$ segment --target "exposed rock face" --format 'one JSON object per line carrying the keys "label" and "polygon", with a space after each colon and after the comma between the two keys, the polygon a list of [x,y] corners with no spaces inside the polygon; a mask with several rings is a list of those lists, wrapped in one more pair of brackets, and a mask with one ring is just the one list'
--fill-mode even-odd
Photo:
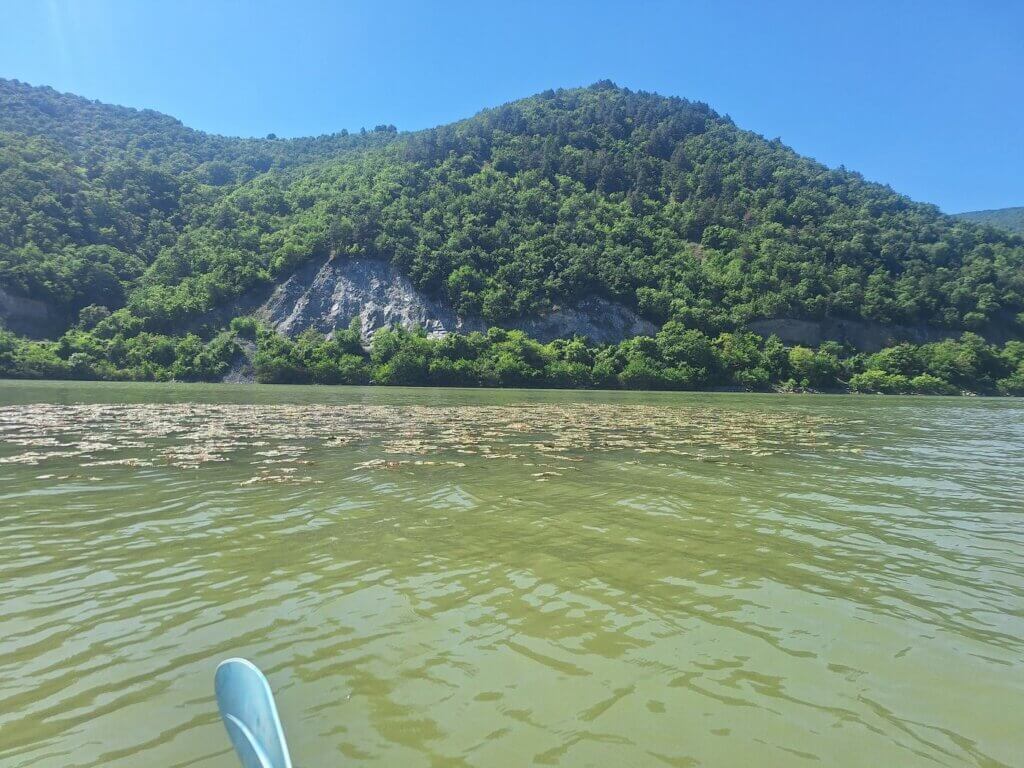
{"label": "exposed rock face", "polygon": [[18,334],[38,339],[58,336],[62,329],[61,318],[57,317],[46,303],[35,299],[14,295],[0,287],[0,327],[5,327]]}
{"label": "exposed rock face", "polygon": [[788,318],[755,320],[747,325],[750,330],[763,336],[776,335],[786,344],[798,344],[815,347],[826,341],[848,342],[861,351],[874,352],[899,342],[926,343],[960,336],[959,332],[922,325],[912,326],[889,325],[837,318],[827,318],[820,320],[807,320]]}
{"label": "exposed rock face", "polygon": [[407,278],[386,261],[366,258],[336,258],[305,265],[275,289],[270,297],[256,313],[287,335],[295,335],[310,328],[326,333],[348,326],[353,318],[359,317],[364,338],[369,338],[377,329],[397,324],[406,327],[422,326],[435,336],[455,331],[472,330],[445,303],[422,296]]}
{"label": "exposed rock face", "polygon": [[254,359],[257,352],[255,342],[243,339],[236,339],[240,350],[232,361],[230,370],[224,375],[222,381],[226,383],[255,383],[255,376]]}
{"label": "exposed rock face", "polygon": [[522,330],[532,337],[544,342],[576,335],[584,336],[596,343],[614,343],[640,335],[654,335],[659,330],[654,324],[640,317],[627,307],[597,296],[584,299],[574,307],[558,308],[540,317],[516,321],[507,326]]}
{"label": "exposed rock face", "polygon": [[[278,287],[255,313],[284,333],[293,336],[310,328],[326,333],[348,326],[353,318],[359,317],[363,340],[369,340],[377,329],[397,324],[408,328],[423,326],[431,336],[486,330],[487,325],[481,318],[460,318],[446,301],[424,295],[396,268],[384,260],[368,258],[336,258],[304,265]],[[510,322],[505,327],[520,329],[543,342],[579,334],[599,343],[615,342],[637,335],[656,333],[657,328],[627,308],[599,297],[590,297],[575,307],[555,309],[541,317]]]}

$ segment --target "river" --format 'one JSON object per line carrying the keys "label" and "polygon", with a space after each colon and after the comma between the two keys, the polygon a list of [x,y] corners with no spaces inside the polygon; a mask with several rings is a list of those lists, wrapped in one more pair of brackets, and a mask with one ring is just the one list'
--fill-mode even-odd
{"label": "river", "polygon": [[212,694],[212,670],[226,656],[245,655],[263,667],[275,690],[296,765],[319,766],[882,766],[1021,765],[1024,745],[1024,402],[1000,399],[170,385],[0,381],[0,765],[11,768],[235,766]]}

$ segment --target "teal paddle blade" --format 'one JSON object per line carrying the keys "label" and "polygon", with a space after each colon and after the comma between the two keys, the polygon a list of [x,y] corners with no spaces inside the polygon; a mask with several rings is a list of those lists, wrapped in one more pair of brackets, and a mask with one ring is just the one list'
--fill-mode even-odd
{"label": "teal paddle blade", "polygon": [[215,674],[215,691],[219,709],[226,729],[244,768],[293,768],[270,685],[261,671],[247,659],[233,658],[220,663]]}

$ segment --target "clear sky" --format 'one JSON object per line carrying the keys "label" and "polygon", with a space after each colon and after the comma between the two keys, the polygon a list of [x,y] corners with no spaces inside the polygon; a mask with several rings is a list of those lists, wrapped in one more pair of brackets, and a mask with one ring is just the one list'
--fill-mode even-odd
{"label": "clear sky", "polygon": [[1024,204],[1024,0],[864,0],[664,2],[448,1],[321,2],[250,0],[0,0],[0,75],[129,106],[154,108],[197,128],[225,134],[298,136],[391,123],[402,129],[424,128],[468,116],[480,109],[550,88],[585,85],[606,77],[624,86],[705,101],[740,124],[832,165],[843,164],[921,200],[937,203],[947,212]]}

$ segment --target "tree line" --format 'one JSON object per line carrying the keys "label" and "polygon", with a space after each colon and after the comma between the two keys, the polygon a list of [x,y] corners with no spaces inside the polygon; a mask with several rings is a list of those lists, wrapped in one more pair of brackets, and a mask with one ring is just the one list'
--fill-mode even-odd
{"label": "tree line", "polygon": [[654,336],[641,336],[613,345],[591,345],[583,338],[559,339],[543,345],[520,331],[500,329],[432,338],[422,329],[385,328],[377,331],[367,349],[363,344],[357,320],[328,337],[311,330],[289,339],[248,316],[234,319],[230,328],[205,341],[195,334],[176,337],[143,331],[125,336],[105,317],[94,330],[74,329],[55,342],[32,342],[0,330],[0,376],[163,381],[218,381],[243,358],[243,345],[254,350],[251,361],[257,382],[272,384],[365,384],[419,386],[589,388],[654,390],[845,391],[897,394],[956,394],[967,392],[1024,396],[1024,342],[1011,341],[1000,348],[967,331],[959,338],[919,345],[900,344],[869,355],[833,342],[818,347],[786,346],[775,335],[766,339],[750,332],[723,332],[713,337],[671,320]]}

